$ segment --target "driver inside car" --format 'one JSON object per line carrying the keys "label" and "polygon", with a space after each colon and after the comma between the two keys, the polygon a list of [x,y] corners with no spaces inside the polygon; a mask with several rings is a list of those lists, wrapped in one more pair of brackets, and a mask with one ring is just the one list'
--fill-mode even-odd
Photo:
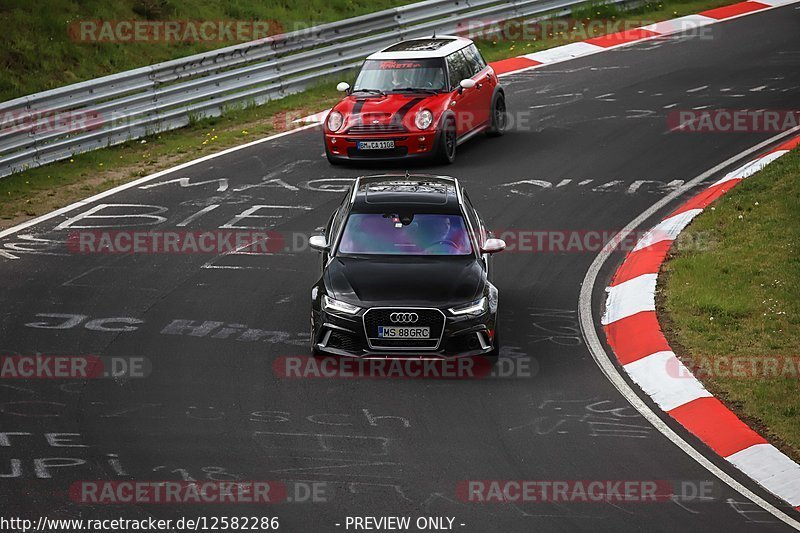
{"label": "driver inside car", "polygon": [[451,221],[449,216],[429,216],[424,218],[424,223],[422,223],[420,228],[423,240],[423,246],[426,253],[451,253],[455,251],[460,253],[461,249],[451,236]]}
{"label": "driver inside car", "polygon": [[407,78],[406,73],[403,69],[392,69],[391,74],[391,84],[393,89],[406,88],[410,86],[409,81]]}

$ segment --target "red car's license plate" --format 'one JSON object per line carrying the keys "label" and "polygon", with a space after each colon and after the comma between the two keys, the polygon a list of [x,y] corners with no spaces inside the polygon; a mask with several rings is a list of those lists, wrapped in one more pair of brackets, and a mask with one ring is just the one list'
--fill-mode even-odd
{"label": "red car's license plate", "polygon": [[394,140],[389,140],[387,141],[359,141],[357,144],[357,148],[360,150],[370,150],[391,149],[395,148]]}

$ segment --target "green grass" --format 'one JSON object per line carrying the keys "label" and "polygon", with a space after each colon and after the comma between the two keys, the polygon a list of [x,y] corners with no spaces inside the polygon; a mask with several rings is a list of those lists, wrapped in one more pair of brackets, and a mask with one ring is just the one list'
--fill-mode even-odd
{"label": "green grass", "polygon": [[[335,91],[335,80],[327,80],[310,90],[266,105],[228,112],[220,119],[193,119],[188,127],[163,133],[147,139],[145,145],[135,140],[119,146],[76,155],[70,160],[57,162],[0,179],[0,228],[43,213],[141,176],[276,132],[273,120],[282,113],[291,112],[299,116],[322,110],[336,102],[341,95]],[[288,2],[267,2],[252,9],[270,10],[268,15],[256,10],[252,12],[264,17],[287,18],[289,12],[302,13],[314,20],[333,18],[333,13],[351,16],[374,5],[374,9],[408,2],[404,0],[383,0],[373,3],[362,0],[323,2],[319,0],[306,0],[301,8],[287,9]],[[736,0],[696,0],[689,2],[674,1],[650,4],[652,11],[641,9],[620,14],[611,6],[598,11],[591,3],[573,13],[575,17],[619,17],[625,20],[653,21],[666,19],[730,3]],[[564,40],[557,37],[529,43],[496,43],[478,40],[477,44],[488,61],[493,61],[564,44]],[[41,60],[51,57],[54,63],[42,71],[54,70],[61,63],[81,64],[78,55],[86,53],[85,49],[75,50],[76,45],[68,41],[60,44],[60,51],[49,49]],[[35,39],[15,25],[10,24],[5,35],[0,35],[0,39],[9,39],[16,34],[24,48]],[[197,11],[191,10],[192,18],[211,17],[200,4],[199,0],[180,0],[186,9],[197,4]],[[77,13],[77,7],[67,0],[55,0],[51,11]],[[32,10],[32,4],[14,0],[10,11],[20,17]],[[235,6],[251,5],[241,0],[227,5],[226,17],[245,17],[247,13],[234,13]],[[16,53],[9,46],[0,50],[0,57],[9,57]],[[87,18],[91,10],[85,7],[72,18]],[[142,64],[153,62],[154,58],[147,56],[135,59]],[[110,18],[112,13],[96,14],[91,18]],[[24,54],[32,61],[38,60],[32,50]],[[118,4],[132,8],[139,0]],[[146,45],[144,52],[154,53],[153,45]],[[85,4],[90,7],[99,1],[95,0],[86,0]],[[36,17],[30,16],[28,22],[33,24]],[[19,83],[29,83],[21,77]],[[179,5],[175,0],[168,5]],[[74,6],[70,12],[65,6]],[[3,13],[10,9],[0,7]],[[118,49],[115,53],[128,53]],[[33,78],[45,76],[40,73]]]}
{"label": "green grass", "polygon": [[242,20],[277,21],[279,26],[287,30],[306,28],[312,25],[351,17],[409,3],[414,0],[227,0],[223,2],[211,2],[204,0],[119,0],[112,2],[101,0],[3,0],[0,4],[0,19],[3,23],[3,30],[0,34],[0,101],[93,78],[234,44],[234,42],[160,43],[126,43],[116,42],[84,43],[71,41],[68,32],[71,23],[84,20]]}
{"label": "green grass", "polygon": [[[800,150],[794,150],[756,175],[745,180],[693,221],[676,243],[678,252],[665,264],[660,281],[661,309],[670,341],[690,365],[702,365],[715,356],[741,356],[749,358],[792,357],[800,364]],[[748,420],[753,421],[796,457],[800,457],[800,376],[787,373],[782,377],[758,375],[751,378],[705,375],[702,381]],[[697,240],[709,244],[704,250],[689,245]]]}

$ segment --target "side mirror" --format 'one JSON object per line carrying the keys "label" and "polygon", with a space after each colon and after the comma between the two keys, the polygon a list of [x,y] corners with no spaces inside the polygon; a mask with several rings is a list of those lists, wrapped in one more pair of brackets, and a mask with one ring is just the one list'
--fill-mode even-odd
{"label": "side mirror", "polygon": [[459,93],[463,91],[465,89],[470,89],[474,87],[475,87],[476,83],[475,81],[469,78],[468,78],[461,80],[459,83]]}
{"label": "side mirror", "polygon": [[481,249],[481,252],[491,254],[503,251],[506,247],[506,243],[501,239],[491,238],[487,239]]}
{"label": "side mirror", "polygon": [[341,92],[345,92],[349,91],[350,87],[350,85],[346,82],[339,82],[336,87],[337,91]]}
{"label": "side mirror", "polygon": [[326,237],[321,235],[318,235],[309,237],[309,246],[313,249],[319,252],[323,252],[327,251],[329,247],[327,241]]}

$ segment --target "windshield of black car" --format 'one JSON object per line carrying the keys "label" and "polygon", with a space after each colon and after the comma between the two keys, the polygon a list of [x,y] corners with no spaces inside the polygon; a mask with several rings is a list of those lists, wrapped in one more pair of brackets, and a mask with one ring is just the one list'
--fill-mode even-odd
{"label": "windshield of black car", "polygon": [[460,214],[407,214],[353,213],[348,217],[337,252],[344,254],[359,255],[467,255],[472,254],[472,247],[464,219]]}
{"label": "windshield of black car", "polygon": [[442,59],[433,59],[407,60],[366,60],[353,88],[354,92],[361,90],[379,90],[385,92],[411,91],[415,89],[430,91],[436,91],[445,90],[445,73]]}

